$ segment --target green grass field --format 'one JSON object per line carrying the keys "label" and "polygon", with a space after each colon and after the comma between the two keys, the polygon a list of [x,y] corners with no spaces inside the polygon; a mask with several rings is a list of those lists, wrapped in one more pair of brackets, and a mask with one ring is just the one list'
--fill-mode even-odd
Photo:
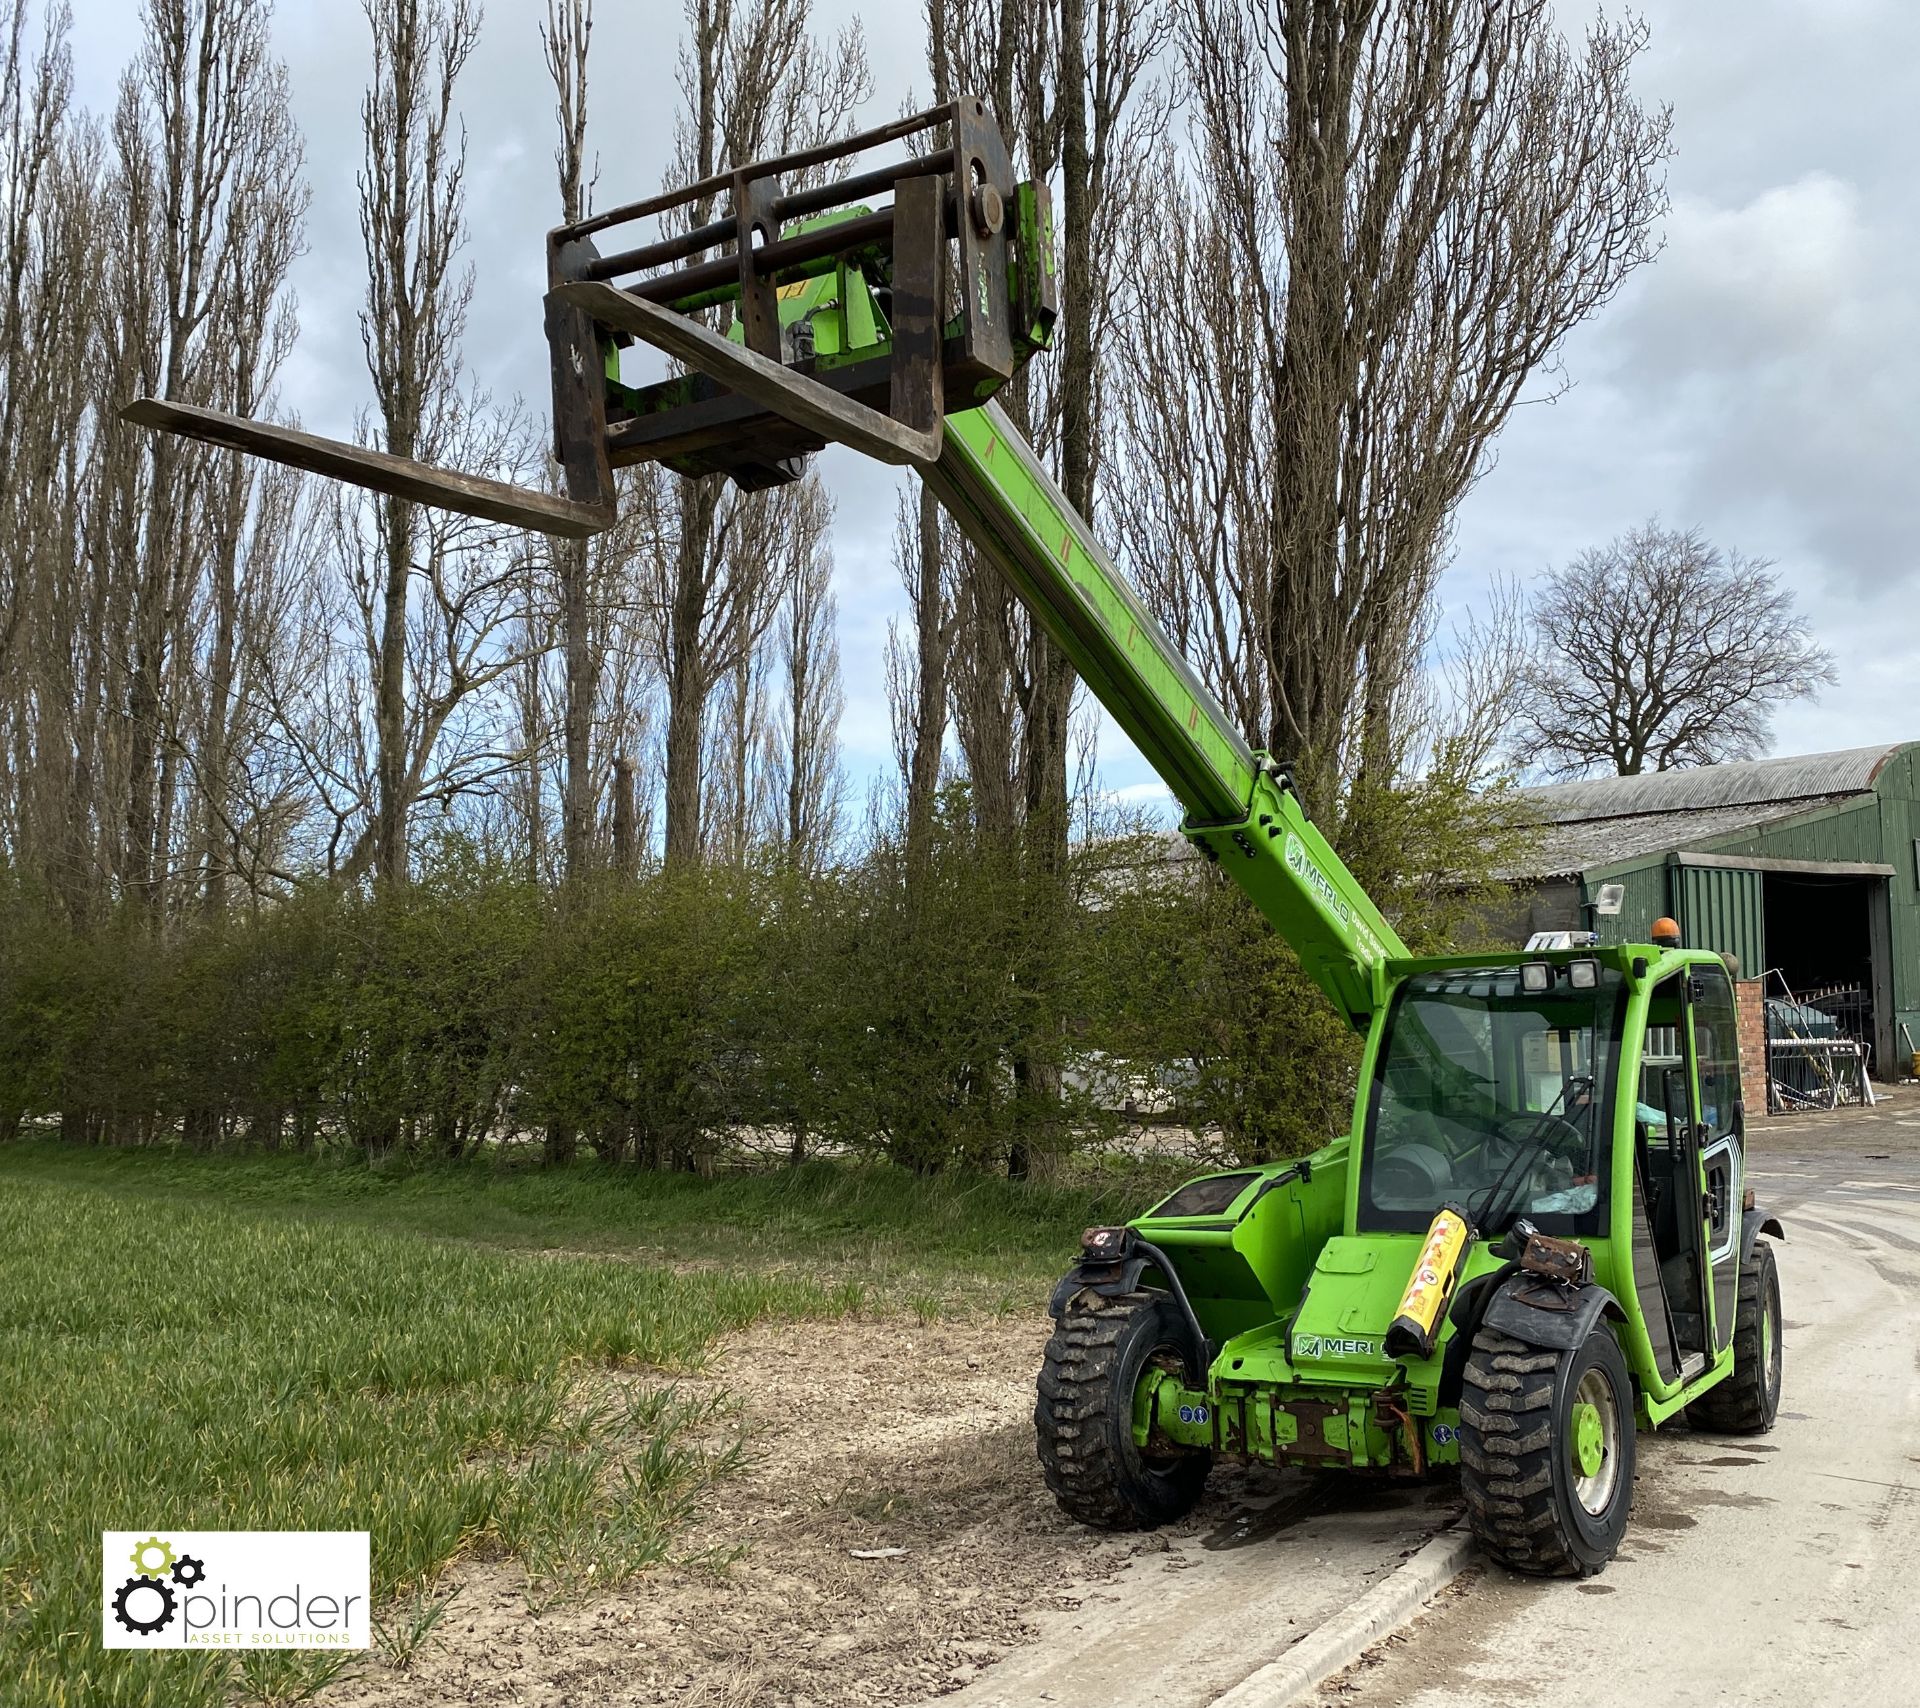
{"label": "green grass field", "polygon": [[[296,1700],[332,1659],[108,1653],[99,1646],[99,1533],[103,1528],[368,1529],[391,1642],[404,1644],[446,1562],[470,1547],[509,1552],[555,1592],[618,1579],[662,1558],[690,1499],[730,1465],[726,1428],[693,1430],[726,1402],[675,1390],[673,1376],[698,1371],[717,1337],[762,1318],[965,1307],[1035,1308],[1085,1222],[1137,1208],[1152,1186],[1136,1177],[1074,1190],[914,1179],[898,1172],[825,1166],[726,1180],[489,1165],[412,1172],[304,1159],[203,1157],[163,1150],[80,1152],[36,1141],[0,1148],[0,1673],[7,1703],[168,1708],[238,1699]],[[640,1382],[594,1379],[610,1369],[651,1373]]]}

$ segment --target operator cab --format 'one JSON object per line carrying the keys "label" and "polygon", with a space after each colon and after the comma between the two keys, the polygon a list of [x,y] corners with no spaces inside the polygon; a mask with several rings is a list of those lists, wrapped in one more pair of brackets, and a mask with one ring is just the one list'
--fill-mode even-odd
{"label": "operator cab", "polygon": [[1626,1003],[1622,974],[1590,958],[1572,962],[1439,969],[1410,975],[1397,988],[1376,1055],[1362,1156],[1357,1231],[1424,1231],[1442,1204],[1463,1206],[1481,1235],[1497,1234],[1519,1216],[1554,1235],[1592,1237],[1605,1233],[1613,1101]]}
{"label": "operator cab", "polygon": [[[1394,990],[1375,1052],[1363,1131],[1354,1233],[1423,1232],[1441,1207],[1457,1207],[1482,1239],[1497,1239],[1522,1217],[1544,1234],[1595,1241],[1620,1233],[1622,1267],[1608,1281],[1637,1294],[1657,1370],[1668,1380],[1686,1379],[1726,1349],[1733,1330],[1745,1183],[1736,1014],[1732,983],[1719,959],[1692,955],[1646,985],[1644,959],[1629,980],[1615,952],[1579,953],[1591,943],[1534,941],[1519,964],[1428,963],[1409,971]],[[1632,1159],[1615,1175],[1615,1132]]]}

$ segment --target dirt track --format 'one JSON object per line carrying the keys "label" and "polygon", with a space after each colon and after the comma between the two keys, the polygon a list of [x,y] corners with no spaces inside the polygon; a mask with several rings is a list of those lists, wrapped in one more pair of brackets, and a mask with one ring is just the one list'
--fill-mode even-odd
{"label": "dirt track", "polygon": [[[1031,1443],[1031,1382],[1044,1338],[1045,1317],[1025,1321],[986,1319],[924,1326],[908,1321],[763,1326],[726,1345],[714,1375],[742,1404],[752,1443],[749,1469],[718,1486],[684,1547],[685,1557],[741,1555],[728,1565],[665,1566],[613,1594],[529,1615],[521,1574],[501,1563],[471,1562],[452,1576],[460,1589],[435,1646],[403,1677],[377,1668],[322,1698],[332,1708],[443,1702],[486,1704],[890,1704],[950,1688],[1023,1637],[1029,1614],[1154,1543],[1092,1539],[1060,1520],[1040,1485]],[[906,1548],[903,1557],[858,1560],[852,1550]]]}
{"label": "dirt track", "polygon": [[[738,1708],[860,1708],[960,1693],[964,1702],[1127,1700],[1140,1644],[1183,1645],[1195,1655],[1176,1700],[1203,1701],[1312,1624],[1319,1597],[1337,1604],[1451,1515],[1446,1491],[1418,1490],[1333,1508],[1326,1492],[1297,1475],[1223,1469],[1192,1519],[1151,1536],[1099,1537],[1063,1520],[1041,1482],[1032,1436],[1033,1383],[1048,1325],[1040,1310],[1031,1317],[763,1326],[727,1344],[712,1378],[742,1402],[754,1453],[749,1469],[717,1486],[682,1550],[685,1558],[740,1556],[728,1564],[666,1566],[611,1594],[531,1613],[517,1567],[471,1560],[448,1578],[460,1591],[434,1641],[405,1675],[374,1661],[320,1698],[326,1708],[411,1708],[423,1702],[489,1705],[707,1704]],[[1091,1650],[1121,1669],[1116,1678],[1093,1658],[1050,1680],[1046,1668]],[[1265,1607],[1264,1648],[1249,1643],[1243,1616]],[[853,1550],[905,1548],[903,1557],[858,1559]],[[1151,1638],[1152,1615],[1169,1629]]]}

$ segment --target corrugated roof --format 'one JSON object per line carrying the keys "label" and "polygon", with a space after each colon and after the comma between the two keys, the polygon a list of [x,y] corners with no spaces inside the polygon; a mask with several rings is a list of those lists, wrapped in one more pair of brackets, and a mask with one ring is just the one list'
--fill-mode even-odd
{"label": "corrugated roof", "polygon": [[1496,874],[1506,880],[1569,875],[1650,854],[1686,848],[1809,812],[1859,799],[1862,791],[1854,790],[1756,806],[1734,805],[1542,823],[1538,842],[1516,867]]}
{"label": "corrugated roof", "polygon": [[1555,823],[1794,802],[1867,792],[1886,761],[1908,744],[1899,742],[1812,755],[1739,762],[1626,777],[1602,777],[1524,790],[1527,800],[1539,808],[1541,823]]}
{"label": "corrugated roof", "polygon": [[1527,815],[1542,831],[1534,852],[1502,878],[1561,876],[1673,849],[1686,849],[1804,813],[1844,804],[1869,793],[1885,763],[1912,743],[1899,743],[1623,777],[1603,777],[1522,790]]}

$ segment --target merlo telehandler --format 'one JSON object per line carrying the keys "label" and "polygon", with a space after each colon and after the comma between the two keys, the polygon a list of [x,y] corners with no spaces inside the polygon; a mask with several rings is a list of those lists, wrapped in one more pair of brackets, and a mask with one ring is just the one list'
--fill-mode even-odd
{"label": "merlo telehandler", "polygon": [[[1088,1229],[1078,1260],[1056,1288],[1035,1417],[1045,1477],[1067,1513],[1098,1527],[1151,1527],[1191,1508],[1216,1456],[1415,1477],[1457,1465],[1473,1530],[1493,1558],[1524,1571],[1585,1576],[1615,1554],[1631,1509],[1636,1432],[1681,1416],[1708,1430],[1765,1431],[1780,1401],[1782,1337],[1771,1219],[1746,1187],[1734,990],[1720,958],[1667,941],[1606,947],[1582,935],[1464,956],[1414,957],[1304,812],[1284,759],[1253,750],[1166,636],[993,396],[1049,341],[1058,305],[1047,186],[1018,180],[983,103],[969,97],[802,154],[749,164],[551,232],[546,247],[555,452],[566,496],[519,488],[165,400],[133,402],[131,418],[343,478],[395,496],[578,537],[614,520],[615,469],[645,460],[759,489],[791,482],[829,441],[914,469],[1028,606],[1184,806],[1184,836],[1244,889],[1364,1041],[1351,1129],[1307,1158],[1194,1178],[1126,1227]],[[674,364],[650,385],[623,379],[622,352],[639,341]],[[607,234],[654,218],[661,235],[603,253]],[[905,143],[904,158],[850,165]],[[697,204],[726,210],[695,225]]]}

